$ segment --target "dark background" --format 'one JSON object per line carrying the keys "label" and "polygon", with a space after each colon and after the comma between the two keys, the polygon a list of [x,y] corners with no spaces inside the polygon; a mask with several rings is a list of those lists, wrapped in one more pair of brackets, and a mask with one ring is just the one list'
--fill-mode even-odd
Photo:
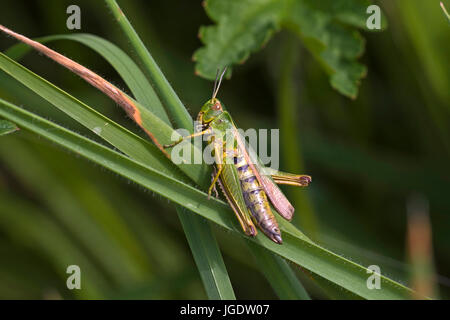
{"label": "dark background", "polygon": [[[294,223],[325,247],[365,266],[380,265],[382,273],[410,286],[431,275],[435,279],[427,282],[434,297],[448,298],[450,293],[450,232],[450,178],[449,83],[450,25],[441,11],[438,1],[378,1],[388,19],[388,29],[378,33],[362,32],[367,41],[365,54],[360,60],[368,66],[368,75],[361,83],[359,97],[355,101],[344,97],[330,87],[326,73],[298,42],[294,82],[297,98],[296,132],[284,131],[278,119],[279,80],[282,42],[297,40],[286,32],[281,32],[243,65],[234,68],[232,79],[224,81],[219,95],[241,128],[281,128],[282,167],[295,162],[314,178],[309,190],[296,191],[284,188],[299,208]],[[32,134],[22,131],[0,139],[0,298],[155,298],[160,299],[205,298],[205,292],[173,206],[164,200]],[[192,1],[119,1],[120,5],[191,114],[195,116],[212,91],[212,82],[195,76],[191,54],[202,45],[197,36],[199,26],[211,24],[200,3]],[[1,0],[0,23],[29,37],[78,32],[91,33],[110,40],[132,55],[129,45],[103,1],[37,1]],[[27,67],[113,119],[139,133],[137,128],[113,102],[65,69],[33,51],[20,62]],[[237,297],[245,299],[277,298],[250,258],[242,240],[217,228],[216,233]],[[15,103],[78,132],[91,136],[88,132],[12,79],[1,73],[0,97]],[[431,220],[432,250],[427,253],[424,264],[432,268],[424,272],[408,255],[408,203],[412,212],[420,212]],[[93,70],[129,93],[127,88],[107,62],[81,44],[58,40],[49,46]],[[95,277],[87,279],[89,290],[70,291],[65,287],[68,264],[84,264]],[[81,6],[82,30],[72,31],[66,29],[66,9],[71,3]],[[17,42],[1,34],[0,50],[4,51]],[[314,298],[327,298],[326,293],[305,282]],[[337,298],[347,297],[345,293],[337,291]],[[292,150],[301,150],[297,157]]]}

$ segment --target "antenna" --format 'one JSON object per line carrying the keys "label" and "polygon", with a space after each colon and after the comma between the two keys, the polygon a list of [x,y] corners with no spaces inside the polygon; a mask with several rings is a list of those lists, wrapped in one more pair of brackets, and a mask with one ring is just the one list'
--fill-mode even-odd
{"label": "antenna", "polygon": [[218,78],[219,77],[219,73],[220,69],[218,68],[217,67],[215,82],[214,81],[214,86],[212,94],[212,98],[214,98],[214,94],[216,90]]}
{"label": "antenna", "polygon": [[[212,99],[214,99],[216,96],[220,87],[224,74],[226,73],[227,68],[226,66],[221,74],[218,84],[217,81],[217,76],[216,78],[216,82],[214,88]],[[218,70],[219,72],[219,69]]]}

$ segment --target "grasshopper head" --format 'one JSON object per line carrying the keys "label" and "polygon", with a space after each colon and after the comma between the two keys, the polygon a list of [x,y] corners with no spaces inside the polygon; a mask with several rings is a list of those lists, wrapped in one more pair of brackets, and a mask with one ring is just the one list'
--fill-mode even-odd
{"label": "grasshopper head", "polygon": [[220,115],[223,111],[222,105],[221,105],[220,101],[216,98],[212,98],[205,103],[201,109],[198,119],[203,124],[211,122],[213,120]]}
{"label": "grasshopper head", "polygon": [[219,70],[218,68],[217,73],[213,91],[212,98],[205,103],[202,108],[197,118],[197,121],[202,124],[206,124],[209,123],[219,116],[223,111],[222,106],[220,102],[216,97],[222,81],[222,79],[227,69],[226,66],[222,72],[219,79]]}

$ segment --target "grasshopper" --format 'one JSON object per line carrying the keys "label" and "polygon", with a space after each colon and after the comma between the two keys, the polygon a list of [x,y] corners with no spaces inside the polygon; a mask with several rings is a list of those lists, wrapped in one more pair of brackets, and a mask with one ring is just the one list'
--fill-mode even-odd
{"label": "grasshopper", "polygon": [[215,186],[217,183],[235,214],[245,234],[249,236],[256,236],[257,232],[255,225],[275,243],[282,244],[281,232],[271,206],[284,218],[289,221],[293,218],[294,208],[276,184],[284,184],[298,186],[308,186],[311,181],[311,176],[286,173],[264,167],[259,160],[251,157],[229,113],[223,109],[221,102],[216,98],[223,76],[226,71],[226,67],[219,78],[217,74],[211,99],[204,104],[199,113],[197,119],[198,126],[194,134],[183,137],[171,144],[162,146],[166,148],[171,148],[186,139],[207,135],[208,141],[212,148],[215,162],[212,177],[212,182],[208,190],[208,197],[210,197],[213,190],[217,193]]}
{"label": "grasshopper", "polygon": [[[1,25],[0,30],[32,47],[78,75],[118,103],[128,114],[147,134],[161,151],[170,158],[165,149],[176,145],[186,139],[204,135],[210,136],[209,143],[213,146],[215,161],[212,183],[208,191],[209,198],[213,190],[216,191],[215,185],[218,183],[231,207],[235,213],[244,232],[250,236],[257,236],[256,224],[270,239],[277,243],[282,244],[281,233],[271,207],[270,203],[281,216],[288,220],[292,219],[294,209],[276,184],[285,184],[297,186],[308,186],[311,181],[311,177],[306,175],[298,175],[280,172],[263,166],[258,159],[251,158],[244,144],[229,113],[223,110],[222,104],[216,97],[226,70],[226,67],[219,78],[218,72],[214,86],[212,98],[204,104],[197,118],[197,123],[201,124],[194,134],[182,138],[173,144],[161,146],[155,136],[143,125],[139,109],[129,97],[119,89],[90,70],[40,43],[32,40]],[[224,152],[223,146],[230,131],[232,143],[226,143],[227,147]]]}

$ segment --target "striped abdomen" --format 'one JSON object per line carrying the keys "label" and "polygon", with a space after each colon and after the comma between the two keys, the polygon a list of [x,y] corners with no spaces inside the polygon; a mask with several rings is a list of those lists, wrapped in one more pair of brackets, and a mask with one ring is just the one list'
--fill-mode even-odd
{"label": "striped abdomen", "polygon": [[234,162],[237,169],[243,192],[243,194],[246,204],[257,224],[264,233],[277,243],[281,243],[282,241],[279,228],[271,209],[265,192],[258,181],[255,175],[242,154],[240,154],[234,158]]}

